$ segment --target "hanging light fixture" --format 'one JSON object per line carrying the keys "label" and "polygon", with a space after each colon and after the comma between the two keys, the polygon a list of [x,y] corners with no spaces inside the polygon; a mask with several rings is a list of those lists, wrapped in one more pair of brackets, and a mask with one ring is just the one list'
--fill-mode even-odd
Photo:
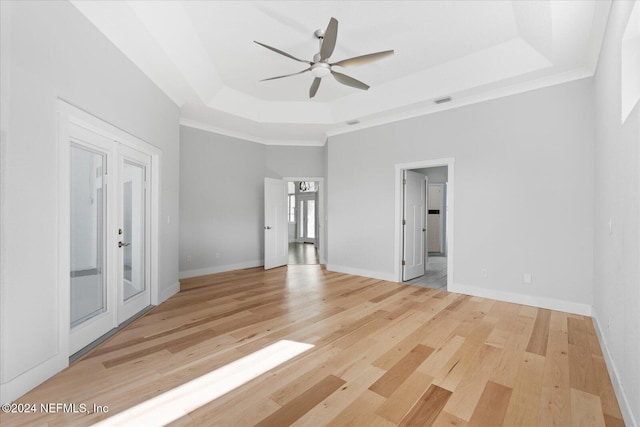
{"label": "hanging light fixture", "polygon": [[310,186],[308,182],[307,182],[304,181],[299,183],[299,189],[301,192],[305,192],[309,191]]}

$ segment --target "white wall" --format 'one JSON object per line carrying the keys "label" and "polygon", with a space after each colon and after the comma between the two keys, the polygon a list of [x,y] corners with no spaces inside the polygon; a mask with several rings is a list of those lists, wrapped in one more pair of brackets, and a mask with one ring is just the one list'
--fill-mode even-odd
{"label": "white wall", "polygon": [[324,177],[324,160],[323,155],[324,151],[324,147],[286,146],[267,146],[265,159],[267,176],[280,177]]}
{"label": "white wall", "polygon": [[[569,83],[329,138],[328,156],[329,202],[328,268],[386,278],[394,278],[394,193],[394,164],[455,157],[454,269],[453,281],[458,290],[504,298],[509,297],[572,311],[588,312],[592,303],[593,263],[593,87],[591,78]],[[533,285],[523,285],[524,272],[533,274]],[[479,277],[482,268],[488,269],[489,278]]]}
{"label": "white wall", "polygon": [[[613,381],[627,426],[640,425],[640,244],[640,152],[640,108],[637,103],[625,123],[621,124],[621,57],[621,38],[634,2],[617,1],[613,3],[595,77],[596,129],[595,160],[595,216],[593,225],[595,234],[594,257],[594,300],[593,314],[598,326],[602,345],[608,358],[610,374],[615,374]],[[609,220],[612,225],[609,232]]]}
{"label": "white wall", "polygon": [[68,2],[2,2],[1,89],[2,123],[1,260],[1,354],[0,377],[2,402],[12,400],[56,372],[59,353],[57,347],[57,246],[57,127],[56,102],[60,98],[162,149],[161,180],[161,202],[159,294],[165,298],[178,289],[178,108]]}
{"label": "white wall", "polygon": [[324,168],[323,147],[269,146],[183,126],[180,131],[181,158],[180,181],[181,212],[180,237],[180,277],[188,277],[262,265],[264,254],[264,177],[322,176]]}
{"label": "white wall", "polygon": [[261,265],[263,257],[263,226],[264,206],[265,146],[259,144],[188,127],[180,126],[181,161],[180,196],[180,276],[185,277]]}

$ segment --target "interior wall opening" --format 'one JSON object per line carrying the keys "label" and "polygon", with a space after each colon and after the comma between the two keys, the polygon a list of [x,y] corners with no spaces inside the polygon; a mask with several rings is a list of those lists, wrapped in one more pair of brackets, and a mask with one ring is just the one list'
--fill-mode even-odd
{"label": "interior wall opening", "polygon": [[[403,206],[405,217],[403,240],[413,242],[414,248],[409,248],[407,244],[403,244],[405,267],[403,278],[404,282],[437,289],[446,290],[447,284],[447,250],[446,215],[446,198],[448,175],[448,166],[438,166],[425,168],[409,169],[422,184],[419,189],[421,202],[411,207],[412,211],[417,208],[417,213],[421,218],[417,221],[413,221],[407,217],[415,212],[407,212],[407,203],[408,191],[412,191],[410,179],[405,183],[404,200]],[[417,266],[411,274],[406,267],[412,257],[420,256],[420,260],[413,260]],[[416,248],[415,244],[421,246]],[[408,235],[413,232],[413,236]]]}
{"label": "interior wall opening", "polygon": [[398,281],[437,289],[446,290],[453,282],[453,172],[454,158],[438,159],[396,165],[396,216],[397,220],[395,254],[397,261],[395,272]]}
{"label": "interior wall opening", "polygon": [[320,264],[319,249],[320,236],[319,229],[319,193],[320,183],[316,181],[298,180],[287,182],[288,204],[288,235],[289,265],[306,264]]}

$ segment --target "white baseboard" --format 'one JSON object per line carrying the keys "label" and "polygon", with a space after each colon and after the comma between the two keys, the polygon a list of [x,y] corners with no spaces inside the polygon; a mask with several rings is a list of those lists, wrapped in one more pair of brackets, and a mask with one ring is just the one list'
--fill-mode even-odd
{"label": "white baseboard", "polygon": [[179,272],[179,278],[182,279],[218,273],[249,268],[258,267],[264,265],[264,260],[254,260],[238,263],[218,266],[198,269],[188,270]]}
{"label": "white baseboard", "polygon": [[369,270],[336,265],[334,264],[326,264],[326,270],[330,271],[342,273],[373,278],[394,282],[396,282],[395,278],[393,273],[388,273]]}
{"label": "white baseboard", "polygon": [[176,294],[180,291],[180,284],[179,282],[175,282],[175,283],[166,288],[162,290],[159,296],[159,299],[158,304],[161,304],[172,296]]}
{"label": "white baseboard", "polygon": [[1,385],[0,383],[0,404],[9,403],[17,399],[26,393],[39,385],[62,370],[61,366],[60,355],[55,355],[46,361]]}
{"label": "white baseboard", "polygon": [[447,291],[497,300],[531,306],[559,311],[587,316],[591,316],[592,312],[591,305],[550,298],[527,295],[483,288],[474,286],[458,284],[455,283],[448,287]]}
{"label": "white baseboard", "polygon": [[601,347],[603,351],[604,358],[615,393],[617,399],[622,413],[625,424],[630,427],[638,427],[638,421],[634,418],[633,413],[625,392],[623,387],[619,379],[620,377],[612,358],[597,316],[597,314],[594,310],[593,317],[596,332]]}

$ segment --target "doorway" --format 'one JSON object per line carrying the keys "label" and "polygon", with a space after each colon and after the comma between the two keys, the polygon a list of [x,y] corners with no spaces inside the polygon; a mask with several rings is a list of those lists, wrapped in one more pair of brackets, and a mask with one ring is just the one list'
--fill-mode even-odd
{"label": "doorway", "polygon": [[59,177],[59,229],[60,349],[68,357],[92,344],[157,301],[157,247],[152,247],[151,242],[158,240],[158,166],[160,150],[66,103],[59,101]]}
{"label": "doorway", "polygon": [[324,177],[286,177],[279,179],[265,177],[264,269],[269,269],[286,265],[303,264],[319,264],[324,263],[324,233],[323,220],[324,216],[323,205]]}
{"label": "doorway", "polygon": [[444,290],[452,283],[453,263],[452,239],[453,227],[453,158],[396,165],[396,217],[397,221],[395,253],[398,261],[395,270],[397,281]]}
{"label": "doorway", "polygon": [[320,239],[318,234],[319,232],[319,196],[320,186],[318,181],[311,181],[304,180],[300,181],[287,181],[288,193],[289,224],[288,247],[289,254],[288,259],[288,265],[309,264],[320,264],[319,258],[318,247]]}

